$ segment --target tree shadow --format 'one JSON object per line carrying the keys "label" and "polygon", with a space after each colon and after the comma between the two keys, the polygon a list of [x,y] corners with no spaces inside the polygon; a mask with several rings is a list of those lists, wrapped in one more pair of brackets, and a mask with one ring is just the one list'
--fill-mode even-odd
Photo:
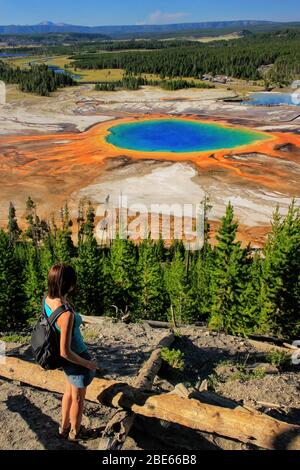
{"label": "tree shadow", "polygon": [[29,362],[33,362],[33,355],[32,351],[31,346],[27,344],[19,345],[13,348],[9,349],[7,356],[11,356],[15,357],[19,359],[25,360]]}
{"label": "tree shadow", "polygon": [[[102,346],[95,343],[87,343],[88,349],[95,353],[100,369],[104,371],[98,376],[103,378],[103,375],[110,377],[121,377],[123,376],[132,377],[136,376],[140,368],[150,355],[151,352],[147,353],[131,345],[122,343],[120,345],[109,347]],[[34,362],[32,350],[30,345],[23,345],[12,348],[7,352],[7,356],[11,356],[30,362]]]}
{"label": "tree shadow", "polygon": [[93,350],[97,358],[97,361],[101,369],[106,370],[104,375],[120,377],[124,376],[131,377],[135,377],[143,363],[147,360],[151,353],[152,352],[147,353],[137,348],[127,344],[120,344],[119,346],[107,347],[88,344],[89,349]]}
{"label": "tree shadow", "polygon": [[275,419],[283,421],[290,424],[297,425],[299,426],[300,420],[300,409],[298,408],[289,408],[288,411],[283,414],[281,411],[274,409],[268,411],[267,414]]}
{"label": "tree shadow", "polygon": [[151,418],[147,418],[140,416],[136,416],[133,428],[130,433],[130,434],[134,439],[138,446],[146,450],[217,450],[221,450],[221,448],[213,442],[208,440],[205,436],[200,433],[180,425],[174,424]]}
{"label": "tree shadow", "polygon": [[[179,349],[184,353],[185,363],[185,368],[183,372],[177,371],[167,377],[169,382],[174,386],[180,381],[193,383],[201,378],[202,380],[206,378],[215,371],[214,370],[219,363],[227,361],[241,363],[252,363],[261,361],[265,358],[265,354],[259,351],[255,352],[241,351],[233,352],[228,349],[219,347],[207,346],[202,347],[196,346],[192,340],[186,336],[176,338],[172,348]],[[161,378],[164,378],[163,373],[164,369],[161,370],[163,371],[159,374]]]}
{"label": "tree shadow", "polygon": [[44,414],[39,407],[38,407],[23,395],[17,395],[13,396],[9,396],[6,402],[8,410],[14,413],[18,413],[21,418],[27,423],[29,427],[35,434],[45,450],[82,450],[86,449],[79,443],[73,443],[58,437],[58,424],[50,417]]}
{"label": "tree shadow", "polygon": [[[296,430],[290,430],[280,434],[280,435],[276,436],[273,441],[274,449],[279,450],[289,450],[291,449],[291,445],[296,438],[299,442],[300,430],[298,429],[294,429]],[[299,443],[297,447],[298,449],[299,447]]]}

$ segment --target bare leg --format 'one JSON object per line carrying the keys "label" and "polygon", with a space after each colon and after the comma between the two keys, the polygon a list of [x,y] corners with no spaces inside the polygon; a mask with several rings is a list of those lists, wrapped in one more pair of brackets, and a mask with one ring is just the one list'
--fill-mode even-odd
{"label": "bare leg", "polygon": [[71,388],[72,396],[72,402],[70,410],[70,414],[71,430],[77,434],[79,432],[81,425],[82,420],[84,403],[86,392],[86,388],[78,389],[80,388],[74,387],[72,384]]}
{"label": "bare leg", "polygon": [[62,429],[65,430],[69,428],[70,424],[70,411],[72,403],[72,392],[71,385],[67,380],[64,396],[63,394],[62,405]]}

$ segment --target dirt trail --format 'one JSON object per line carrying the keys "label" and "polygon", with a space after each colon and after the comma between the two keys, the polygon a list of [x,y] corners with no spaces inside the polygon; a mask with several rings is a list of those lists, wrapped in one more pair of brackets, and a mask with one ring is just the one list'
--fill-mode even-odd
{"label": "dirt trail", "polygon": [[[174,347],[183,351],[185,356],[185,369],[183,373],[162,372],[161,377],[156,378],[154,389],[158,392],[171,391],[176,384],[183,383],[188,387],[198,387],[206,378],[210,390],[241,403],[245,403],[280,419],[296,424],[300,424],[299,368],[289,366],[282,372],[270,366],[271,373],[257,374],[241,372],[241,367],[250,366],[256,363],[265,363],[265,356],[246,340],[222,334],[209,333],[205,327],[182,327]],[[0,424],[2,431],[0,435],[0,450],[45,449],[98,449],[99,439],[73,444],[57,438],[57,432],[60,416],[60,407],[61,397],[56,394],[35,389],[19,383],[0,379]],[[151,328],[144,324],[126,325],[108,320],[100,326],[85,325],[83,332],[90,349],[97,355],[98,363],[105,377],[133,383],[134,377],[155,346],[166,333],[165,330]],[[175,448],[175,436],[180,433],[183,448],[201,449],[222,448],[246,449],[246,446],[223,439],[200,435],[173,425],[166,427],[152,420],[138,418],[125,447],[129,449],[144,449]],[[107,422],[113,412],[107,408],[93,403],[86,403],[84,421],[87,426],[99,427]],[[7,343],[7,353],[29,359],[30,355],[28,344]],[[279,406],[269,408],[259,402],[273,403]]]}

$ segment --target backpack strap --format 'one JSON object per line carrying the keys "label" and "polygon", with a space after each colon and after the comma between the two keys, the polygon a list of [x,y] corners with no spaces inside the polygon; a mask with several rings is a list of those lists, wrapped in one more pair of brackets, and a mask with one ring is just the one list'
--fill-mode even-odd
{"label": "backpack strap", "polygon": [[64,304],[56,309],[50,316],[49,318],[47,315],[45,309],[45,304],[46,296],[44,296],[43,301],[42,307],[43,315],[47,320],[51,327],[52,326],[53,326],[61,315],[66,312],[69,311],[71,311],[70,307]]}
{"label": "backpack strap", "polygon": [[48,317],[48,320],[51,326],[53,326],[61,315],[66,312],[71,310],[65,305],[63,305],[59,307],[50,315],[52,316]]}

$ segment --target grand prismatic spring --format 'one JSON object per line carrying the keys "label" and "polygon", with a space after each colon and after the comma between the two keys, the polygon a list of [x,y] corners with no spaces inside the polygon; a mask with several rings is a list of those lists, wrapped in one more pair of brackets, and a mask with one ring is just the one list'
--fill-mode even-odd
{"label": "grand prismatic spring", "polygon": [[134,123],[130,122],[115,126],[109,129],[110,133],[106,138],[107,142],[119,148],[130,150],[153,152],[166,152],[177,153],[204,152],[235,148],[261,141],[268,140],[270,136],[259,132],[246,129],[229,127],[215,123],[209,123],[194,121],[175,119],[160,119],[156,120],[147,120]]}
{"label": "grand prismatic spring", "polygon": [[[300,137],[297,133],[286,131],[278,132],[274,129],[265,132],[254,126],[236,125],[226,120],[202,118],[195,116],[168,117],[157,114],[112,118],[96,124],[83,132],[35,133],[24,135],[1,135],[0,168],[1,201],[13,201],[21,210],[29,194],[37,201],[41,215],[47,217],[58,210],[68,200],[76,218],[77,202],[83,195],[96,204],[101,203],[109,193],[131,192],[134,198],[148,202],[153,196],[153,190],[166,203],[182,203],[184,195],[186,202],[199,202],[199,190],[206,192],[216,209],[215,220],[219,220],[229,199],[234,203],[238,217],[245,226],[245,240],[257,239],[257,234],[266,233],[269,221],[278,200],[286,204],[293,196],[300,197],[295,171],[298,172]],[[6,220],[7,208],[4,204],[1,210],[1,220]]]}

